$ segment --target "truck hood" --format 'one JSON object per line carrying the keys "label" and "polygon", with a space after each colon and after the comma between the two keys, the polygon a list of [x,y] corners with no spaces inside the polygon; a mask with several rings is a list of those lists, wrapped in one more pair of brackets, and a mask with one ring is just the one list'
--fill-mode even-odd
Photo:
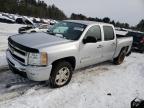
{"label": "truck hood", "polygon": [[71,42],[71,40],[69,40],[55,36],[45,33],[28,33],[30,34],[25,34],[15,35],[10,37],[11,39],[12,40],[17,43],[21,45],[26,47],[38,49],[48,47],[54,45],[65,43]]}

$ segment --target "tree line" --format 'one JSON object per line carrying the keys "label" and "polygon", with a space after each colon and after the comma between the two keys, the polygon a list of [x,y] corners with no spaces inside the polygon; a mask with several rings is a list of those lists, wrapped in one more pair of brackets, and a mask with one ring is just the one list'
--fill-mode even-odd
{"label": "tree line", "polygon": [[40,0],[0,0],[0,12],[4,12],[9,13],[22,15],[35,17],[44,18],[48,18],[58,20],[68,19],[79,20],[88,20],[92,21],[103,22],[112,24],[116,27],[119,27],[124,28],[137,30],[142,31],[144,31],[144,19],[141,20],[136,26],[132,27],[127,23],[120,23],[122,22],[112,20],[108,17],[102,18],[98,18],[86,17],[86,16],[82,14],[78,14],[72,13],[70,17],[71,18],[67,18],[67,17],[63,11],[58,8],[54,5],[47,5],[44,1]]}
{"label": "tree line", "polygon": [[139,23],[138,25],[137,23],[137,25],[134,29],[141,31],[143,31],[144,33],[144,19],[142,19]]}
{"label": "tree line", "polygon": [[29,16],[44,18],[50,18],[59,20],[64,19],[66,19],[67,18],[63,11],[58,8],[54,5],[47,5],[44,1],[38,0],[0,0],[0,12],[4,12],[9,13],[22,15]]}
{"label": "tree line", "polygon": [[109,17],[101,18],[99,18],[95,17],[97,18],[87,17],[86,16],[82,14],[78,14],[72,13],[70,19],[77,20],[86,20],[100,22],[108,23],[112,24],[116,27],[124,28],[129,29],[137,30],[142,31],[144,32],[144,19],[143,19],[135,26],[131,26],[127,23],[122,23],[118,21],[111,20]]}

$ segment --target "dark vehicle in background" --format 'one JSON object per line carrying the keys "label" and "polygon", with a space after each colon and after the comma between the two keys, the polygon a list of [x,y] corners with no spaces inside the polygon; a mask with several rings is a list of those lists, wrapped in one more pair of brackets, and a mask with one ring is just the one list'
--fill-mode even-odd
{"label": "dark vehicle in background", "polygon": [[23,18],[16,18],[16,23],[19,24],[25,24],[25,21],[24,23]]}
{"label": "dark vehicle in background", "polygon": [[32,25],[32,22],[26,17],[18,17],[17,19],[16,17],[16,22],[17,24],[21,24]]}
{"label": "dark vehicle in background", "polygon": [[138,52],[143,53],[144,51],[144,33],[140,32],[129,31],[127,34],[127,36],[132,36],[133,37],[133,41],[132,50],[135,51],[140,51]]}

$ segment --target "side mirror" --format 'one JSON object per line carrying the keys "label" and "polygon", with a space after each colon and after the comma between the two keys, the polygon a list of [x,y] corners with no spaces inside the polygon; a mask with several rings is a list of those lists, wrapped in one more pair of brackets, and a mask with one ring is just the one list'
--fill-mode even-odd
{"label": "side mirror", "polygon": [[92,36],[88,36],[85,40],[84,38],[83,41],[84,44],[89,43],[96,43],[97,41],[97,39],[96,38]]}

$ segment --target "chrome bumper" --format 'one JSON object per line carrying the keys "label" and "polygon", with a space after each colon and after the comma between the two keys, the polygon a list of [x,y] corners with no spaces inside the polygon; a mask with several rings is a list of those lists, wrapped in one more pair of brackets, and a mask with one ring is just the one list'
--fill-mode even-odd
{"label": "chrome bumper", "polygon": [[52,65],[47,66],[45,67],[31,66],[28,65],[28,66],[23,65],[13,58],[9,51],[7,49],[6,53],[6,57],[9,65],[17,70],[19,70],[19,72],[25,72],[27,76],[30,80],[37,81],[44,81],[49,80],[50,75],[52,67]]}

